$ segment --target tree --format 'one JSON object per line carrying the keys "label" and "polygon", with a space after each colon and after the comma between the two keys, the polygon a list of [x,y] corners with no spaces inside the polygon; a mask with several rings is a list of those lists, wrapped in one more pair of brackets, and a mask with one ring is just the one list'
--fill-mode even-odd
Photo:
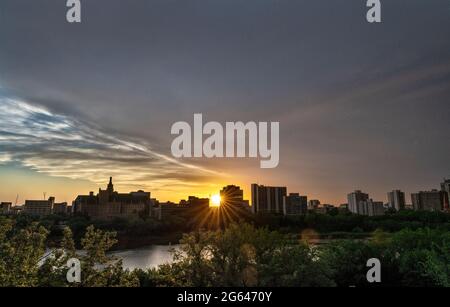
{"label": "tree", "polygon": [[[117,242],[115,232],[106,232],[96,229],[91,225],[86,229],[86,233],[81,241],[82,247],[85,254],[77,253],[75,249],[75,244],[73,240],[72,233],[68,227],[64,231],[64,236],[60,248],[53,250],[52,255],[48,257],[44,264],[40,269],[42,286],[69,286],[92,287],[123,286],[139,286],[139,281],[136,275],[122,268],[122,261],[107,255],[107,251]],[[67,267],[66,264],[69,258],[76,258],[80,260],[81,264],[81,283],[68,284],[66,278]]]}
{"label": "tree", "polygon": [[27,287],[39,285],[38,270],[40,261],[43,257],[45,252],[45,242],[48,231],[34,223],[24,229],[21,229],[16,232],[14,228],[14,221],[0,217],[0,286],[11,287]]}
{"label": "tree", "polygon": [[[148,284],[154,284],[163,280],[168,281],[170,285],[183,286],[309,286],[317,285],[330,286],[335,285],[329,278],[331,273],[327,266],[318,261],[316,251],[306,244],[291,244],[279,233],[270,231],[264,228],[256,228],[247,224],[231,224],[227,229],[216,231],[198,231],[184,236],[180,243],[182,244],[181,250],[174,252],[174,264],[160,266],[158,272],[152,271],[148,273],[152,275],[151,281],[142,277],[142,271],[140,279]],[[161,275],[157,275],[161,269]]]}

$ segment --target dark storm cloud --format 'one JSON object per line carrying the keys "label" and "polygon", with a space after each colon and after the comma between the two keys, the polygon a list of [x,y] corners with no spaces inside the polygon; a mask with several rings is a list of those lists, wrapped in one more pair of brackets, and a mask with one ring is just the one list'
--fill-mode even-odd
{"label": "dark storm cloud", "polygon": [[[447,161],[450,150],[448,139],[449,122],[450,4],[448,0],[382,1],[383,24],[372,25],[365,21],[366,1],[232,0],[162,0],[158,1],[82,0],[82,23],[78,25],[65,23],[65,1],[49,0],[32,1],[3,0],[0,5],[0,88],[6,97],[19,97],[45,106],[54,113],[77,118],[98,124],[114,135],[133,135],[150,143],[152,147],[167,153],[171,142],[170,125],[177,120],[191,120],[194,112],[204,113],[207,120],[280,120],[281,154],[280,166],[270,177],[283,178],[290,186],[321,194],[334,201],[330,193],[342,195],[358,185],[380,194],[396,183],[405,189],[416,188],[417,183],[429,186],[450,172]],[[203,163],[233,171],[232,163],[214,160]],[[234,171],[238,174],[244,162],[236,161]],[[44,116],[35,121],[42,124],[49,119]],[[327,188],[339,180],[339,188]]]}

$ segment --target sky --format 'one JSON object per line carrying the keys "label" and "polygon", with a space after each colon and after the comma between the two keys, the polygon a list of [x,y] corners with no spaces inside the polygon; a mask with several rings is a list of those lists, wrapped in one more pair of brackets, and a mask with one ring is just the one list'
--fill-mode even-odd
{"label": "sky", "polygon": [[[450,0],[382,0],[382,24],[369,24],[366,20],[366,0],[327,1],[274,0],[83,0],[81,24],[67,24],[65,0],[1,0],[0,5],[0,201],[36,199],[52,195],[59,201],[71,201],[78,195],[104,188],[112,175],[116,189],[124,192],[141,189],[149,191],[158,199],[176,201],[191,195],[206,196],[216,193],[226,184],[240,184],[248,198],[251,183],[288,186],[288,192],[296,192],[326,203],[338,204],[346,202],[346,194],[360,188],[376,200],[387,201],[386,192],[399,188],[408,193],[437,188],[444,177],[450,177],[450,38]],[[171,125],[178,121],[193,122],[193,113],[202,113],[205,121],[280,122],[280,163],[276,169],[260,169],[259,159],[173,158],[170,148],[174,136],[170,134]]]}

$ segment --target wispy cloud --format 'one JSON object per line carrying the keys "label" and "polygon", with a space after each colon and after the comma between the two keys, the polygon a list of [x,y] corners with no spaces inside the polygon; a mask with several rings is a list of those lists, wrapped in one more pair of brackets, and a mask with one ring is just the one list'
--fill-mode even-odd
{"label": "wispy cloud", "polygon": [[[155,151],[144,140],[130,139],[109,134],[92,124],[65,115],[57,114],[46,108],[16,99],[5,97],[0,97],[0,164],[9,163],[18,163],[23,166],[48,175],[87,180],[103,185],[107,176],[115,176],[115,182],[122,186],[133,187],[147,187],[153,190],[166,189],[169,184],[172,189],[202,183],[206,183],[219,175],[213,171],[196,165],[184,163],[169,156]],[[186,182],[186,178],[190,178],[190,182]]]}
{"label": "wispy cloud", "polygon": [[4,164],[11,161],[11,158],[9,154],[5,153],[0,153],[0,165],[3,164]]}

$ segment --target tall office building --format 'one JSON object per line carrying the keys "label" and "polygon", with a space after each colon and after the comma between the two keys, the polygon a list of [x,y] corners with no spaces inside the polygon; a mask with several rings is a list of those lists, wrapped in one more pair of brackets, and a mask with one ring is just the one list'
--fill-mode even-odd
{"label": "tall office building", "polygon": [[361,202],[365,208],[364,208],[366,215],[371,216],[377,216],[384,215],[385,209],[384,211],[384,206],[383,202],[377,201],[373,201],[371,198],[370,200]]}
{"label": "tall office building", "polygon": [[273,187],[260,185],[256,184],[251,184],[252,204],[252,209],[253,213],[263,212],[278,213],[283,213],[283,199],[287,194],[287,187]]}
{"label": "tall office building", "polygon": [[306,214],[307,212],[307,196],[301,196],[297,193],[291,193],[287,196],[283,196],[283,214],[286,215],[299,215]]}
{"label": "tall office building", "polygon": [[405,209],[405,193],[399,190],[393,190],[392,192],[388,192],[388,202],[389,208],[392,208],[398,211]]}
{"label": "tall office building", "polygon": [[439,211],[443,210],[445,205],[446,193],[443,191],[439,191],[435,189],[431,191],[421,191],[417,193],[411,193],[411,197],[413,209],[417,211]]}
{"label": "tall office building", "polygon": [[372,199],[369,199],[365,200],[360,200],[356,205],[356,209],[354,213],[360,215],[373,216],[377,216],[384,215],[385,211],[384,205],[382,201],[373,201]]}
{"label": "tall office building", "polygon": [[363,212],[361,212],[361,206],[359,206],[359,203],[363,201],[368,201],[369,199],[369,195],[360,191],[361,190],[355,190],[355,191],[349,194],[348,195],[348,210],[353,213],[358,214],[363,214]]}

